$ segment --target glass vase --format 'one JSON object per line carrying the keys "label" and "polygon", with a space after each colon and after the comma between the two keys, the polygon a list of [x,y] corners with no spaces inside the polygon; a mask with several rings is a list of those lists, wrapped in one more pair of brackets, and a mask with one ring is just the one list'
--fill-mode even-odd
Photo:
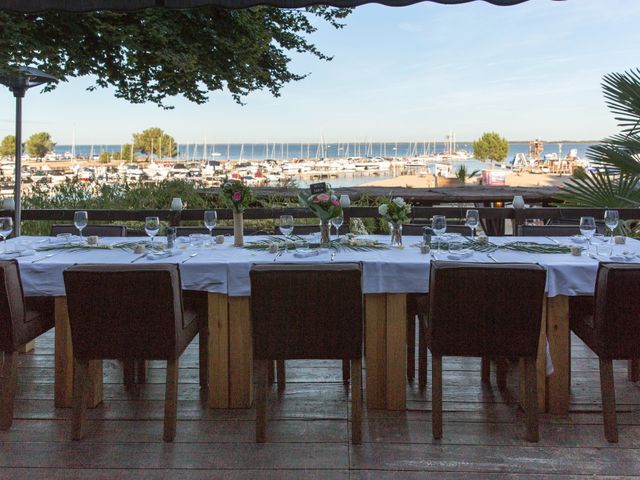
{"label": "glass vase", "polygon": [[397,223],[389,222],[390,233],[391,231],[390,245],[397,247],[402,246],[402,223]]}
{"label": "glass vase", "polygon": [[233,220],[234,242],[234,247],[241,247],[244,245],[243,230],[243,213],[241,212],[233,211]]}
{"label": "glass vase", "polygon": [[323,246],[329,246],[330,242],[330,221],[321,219],[320,226],[320,245]]}

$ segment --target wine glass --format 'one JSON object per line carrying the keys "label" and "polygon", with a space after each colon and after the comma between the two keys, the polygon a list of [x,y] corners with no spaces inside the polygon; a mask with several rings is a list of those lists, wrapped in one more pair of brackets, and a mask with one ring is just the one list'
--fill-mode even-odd
{"label": "wine glass", "polygon": [[76,211],[74,214],[74,223],[75,227],[79,230],[80,237],[82,238],[82,230],[87,226],[88,222],[88,215],[86,211]]}
{"label": "wine glass", "polygon": [[288,251],[288,242],[294,228],[294,221],[292,215],[280,215],[279,228],[280,232],[286,237],[285,243],[285,253],[289,252]]}
{"label": "wine glass", "polygon": [[160,229],[160,222],[159,217],[155,216],[145,217],[145,231],[147,235],[151,237],[151,243],[154,244],[154,238],[158,233]]}
{"label": "wine glass", "polygon": [[479,224],[479,214],[478,210],[474,209],[470,209],[466,211],[466,220],[465,224],[471,231],[471,237],[473,240],[475,230]]}
{"label": "wine glass", "polygon": [[339,215],[335,217],[334,216],[331,220],[332,225],[335,227],[336,231],[337,238],[339,239],[339,228],[343,225],[344,221],[344,215],[342,210]]}
{"label": "wine glass", "polygon": [[606,210],[604,217],[606,227],[611,231],[611,242],[613,243],[614,230],[618,227],[619,221],[619,214],[617,210]]}
{"label": "wine glass", "polygon": [[588,243],[588,250],[591,251],[591,239],[594,235],[596,231],[596,225],[594,217],[588,216],[584,216],[586,217],[581,217],[580,222],[579,228],[582,235],[587,239]]}
{"label": "wine glass", "polygon": [[6,240],[8,236],[12,233],[13,229],[13,221],[12,217],[0,217],[0,236],[2,237],[4,245],[4,253],[7,254]]}
{"label": "wine glass", "polygon": [[432,229],[438,238],[437,247],[437,251],[440,252],[440,248],[441,236],[445,233],[446,229],[446,217],[443,215],[434,215],[432,218]]}
{"label": "wine glass", "polygon": [[212,232],[215,227],[217,223],[217,212],[214,210],[208,210],[204,212],[204,223],[205,227],[209,230],[209,235],[212,236]]}

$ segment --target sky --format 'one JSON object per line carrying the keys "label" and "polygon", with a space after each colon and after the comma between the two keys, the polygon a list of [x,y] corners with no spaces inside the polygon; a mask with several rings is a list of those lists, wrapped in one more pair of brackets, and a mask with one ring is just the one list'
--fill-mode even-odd
{"label": "sky", "polygon": [[[73,78],[50,93],[28,92],[24,104],[24,136],[47,130],[58,144],[70,144],[75,133],[76,144],[118,144],[130,141],[131,134],[153,126],[160,127],[181,143],[255,143],[273,142],[440,141],[451,131],[459,141],[473,140],[486,131],[497,131],[511,141],[538,138],[549,140],[596,140],[617,132],[616,124],[603,99],[600,85],[603,74],[640,67],[640,0],[532,0],[513,7],[498,7],[479,1],[461,5],[448,6],[427,2],[399,9],[373,4],[356,8],[339,31],[323,24],[311,39],[322,52],[335,56],[332,62],[324,62],[310,55],[292,55],[291,70],[311,74],[303,80],[285,85],[278,99],[263,91],[247,96],[244,107],[235,103],[227,92],[212,92],[209,103],[197,105],[177,96],[169,102],[176,108],[166,111],[152,104],[134,105],[114,97],[110,88],[87,92],[92,77]],[[14,97],[5,87],[0,90],[0,137],[14,133]]]}

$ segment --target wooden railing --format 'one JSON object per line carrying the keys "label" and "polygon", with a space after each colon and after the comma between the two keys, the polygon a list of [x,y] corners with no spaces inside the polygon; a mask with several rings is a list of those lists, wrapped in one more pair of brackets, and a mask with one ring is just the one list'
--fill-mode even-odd
{"label": "wooden railing", "polygon": [[[551,221],[555,223],[575,223],[583,216],[593,216],[598,220],[603,218],[605,209],[591,208],[570,208],[546,207],[521,209],[489,207],[478,208],[484,229],[490,235],[504,235],[507,221],[510,221],[514,232],[518,225],[522,225],[531,219],[538,219],[544,222]],[[88,210],[88,216],[91,223],[143,222],[146,216],[157,216],[163,221],[176,227],[184,223],[202,222],[204,209],[190,209],[180,211],[162,210]],[[307,219],[309,223],[313,223],[314,215],[308,208],[251,208],[244,211],[244,220],[269,220],[275,222],[284,213],[299,219]],[[464,219],[467,207],[427,207],[415,206],[412,211],[412,223],[427,224],[433,215],[444,215],[453,221]],[[31,209],[22,211],[22,222],[45,221],[56,223],[73,223],[74,210],[61,210]],[[349,225],[349,218],[379,218],[377,207],[365,207],[355,206],[345,209],[345,225]],[[617,209],[622,220],[640,219],[640,209]],[[217,209],[219,220],[232,220],[232,209]],[[0,215],[13,216],[13,211],[3,211]]]}

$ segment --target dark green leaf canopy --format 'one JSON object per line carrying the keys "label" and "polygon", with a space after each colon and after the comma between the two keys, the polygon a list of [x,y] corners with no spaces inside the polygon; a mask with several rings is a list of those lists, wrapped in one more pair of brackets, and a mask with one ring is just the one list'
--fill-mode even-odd
{"label": "dark green leaf canopy", "polygon": [[[343,8],[353,7],[368,3],[377,3],[389,6],[405,6],[425,1],[429,1],[443,4],[456,4],[467,3],[475,0],[326,0],[190,0],[0,0],[0,10],[5,10],[24,13],[32,13],[52,10],[82,12],[100,10],[108,10],[127,11],[158,7],[182,9],[206,6],[213,6],[238,9],[261,5],[285,8],[300,8],[320,4]],[[508,6],[523,3],[529,0],[482,0],[495,5]]]}

